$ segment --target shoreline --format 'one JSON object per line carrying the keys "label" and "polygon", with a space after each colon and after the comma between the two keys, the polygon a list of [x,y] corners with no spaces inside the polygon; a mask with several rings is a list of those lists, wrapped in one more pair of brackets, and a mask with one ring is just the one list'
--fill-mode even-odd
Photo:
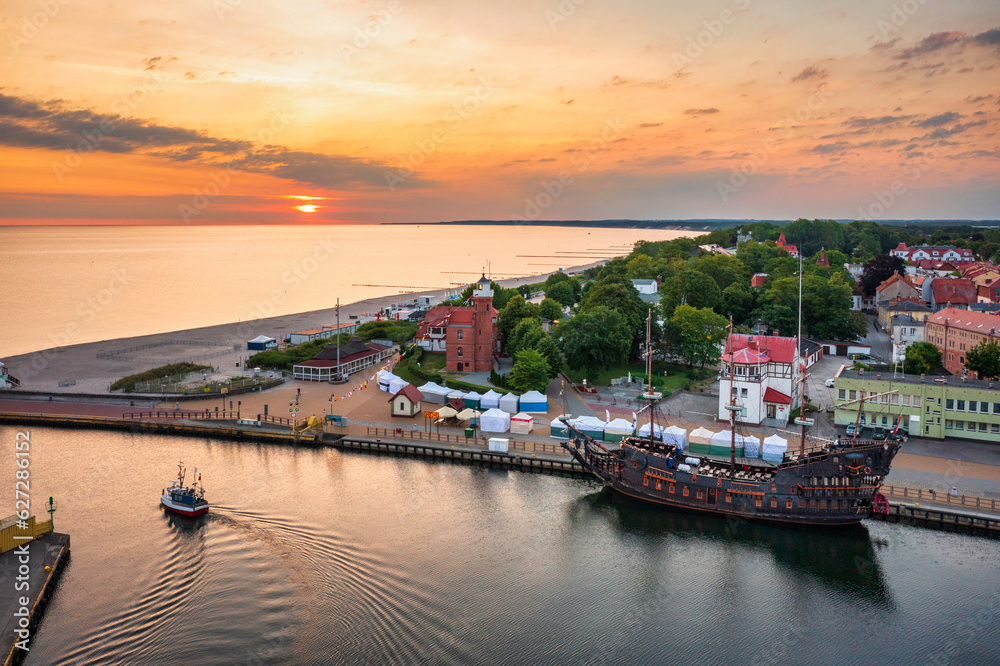
{"label": "shoreline", "polygon": [[[124,376],[169,363],[184,360],[183,355],[209,357],[192,361],[217,366],[217,372],[229,376],[243,370],[235,364],[247,355],[246,342],[267,331],[273,338],[276,331],[290,332],[334,324],[336,320],[336,307],[249,320],[57,347],[53,347],[9,357],[3,359],[11,374],[19,378],[22,390],[58,393],[98,393],[112,395],[108,390],[110,383]],[[372,297],[340,306],[340,324],[351,322],[351,315],[362,316],[403,301],[425,296],[447,294],[448,287],[417,292]],[[522,277],[494,281],[508,288],[543,281],[557,270]],[[565,269],[569,273],[578,272],[603,263],[596,261]],[[161,350],[132,355],[128,353],[141,346]],[[171,347],[180,348],[181,354],[165,354]],[[13,397],[19,389],[14,389],[6,394]],[[214,343],[198,347],[195,343]]]}

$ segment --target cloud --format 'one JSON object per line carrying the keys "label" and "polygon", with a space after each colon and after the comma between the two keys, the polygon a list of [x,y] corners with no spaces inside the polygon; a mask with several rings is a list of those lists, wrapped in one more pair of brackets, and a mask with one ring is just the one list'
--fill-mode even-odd
{"label": "cloud", "polygon": [[718,108],[689,108],[684,111],[684,115],[690,115],[694,116],[701,115],[714,114],[719,112]]}
{"label": "cloud", "polygon": [[978,45],[988,47],[1000,47],[1000,28],[995,28],[976,35],[971,40]]}
{"label": "cloud", "polygon": [[872,46],[870,50],[875,51],[884,51],[892,48],[899,40],[899,38],[895,38],[891,40],[886,42],[877,42]]}
{"label": "cloud", "polygon": [[[136,153],[182,162],[203,162],[210,165],[223,166],[331,188],[339,188],[360,185],[384,185],[386,165],[342,155],[332,155],[290,150],[282,146],[256,144],[252,141],[218,138],[197,130],[161,125],[115,114],[98,114],[91,110],[67,109],[59,99],[41,103],[0,93],[0,145],[58,150],[59,149],[122,154]],[[418,188],[428,183],[412,176],[400,185]]]}
{"label": "cloud", "polygon": [[976,103],[981,101],[985,101],[990,99],[994,96],[991,94],[987,94],[989,95],[985,95],[973,96],[971,95],[967,97],[965,101],[969,103]]}
{"label": "cloud", "polygon": [[852,127],[867,127],[890,124],[913,118],[913,115],[882,115],[884,116],[871,117],[855,116],[847,119],[842,124]]}
{"label": "cloud", "polygon": [[851,147],[851,144],[845,141],[839,141],[834,143],[824,144],[819,144],[810,149],[809,152],[813,152],[821,154],[829,154],[841,152]]}
{"label": "cloud", "polygon": [[639,124],[640,129],[641,128],[650,128],[662,126],[664,124],[661,122],[648,122]]}
{"label": "cloud", "polygon": [[965,33],[957,31],[945,31],[931,34],[923,39],[914,46],[904,50],[894,57],[897,59],[906,59],[940,50],[959,42],[963,41],[966,37]]}
{"label": "cloud", "polygon": [[829,74],[827,70],[820,68],[816,65],[811,65],[800,72],[791,78],[792,83],[805,80],[812,78],[817,78],[822,79],[826,78]]}
{"label": "cloud", "polygon": [[937,127],[957,120],[963,116],[959,113],[951,111],[952,112],[947,112],[928,118],[920,122],[913,123],[916,127]]}

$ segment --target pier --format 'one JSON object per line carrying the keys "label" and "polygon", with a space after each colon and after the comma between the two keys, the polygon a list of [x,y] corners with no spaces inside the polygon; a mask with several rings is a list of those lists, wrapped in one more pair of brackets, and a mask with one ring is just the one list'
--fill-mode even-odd
{"label": "pier", "polygon": [[[20,664],[28,654],[27,650],[18,647],[19,643],[29,648],[37,632],[48,602],[69,559],[70,553],[70,535],[45,531],[51,523],[47,522],[37,524],[38,530],[44,530],[26,544],[28,552],[26,559],[15,547],[0,554],[0,585],[4,591],[0,598],[0,609],[3,613],[2,629],[7,648],[2,666]],[[0,539],[8,545],[14,544],[7,533],[13,533],[17,526],[5,523]],[[26,575],[27,589],[16,589],[15,584],[25,582],[22,566],[27,566],[29,571]],[[25,631],[27,638],[23,639],[17,634],[17,630]],[[32,517],[29,523],[33,532],[36,526]],[[22,606],[22,596],[29,602]]]}

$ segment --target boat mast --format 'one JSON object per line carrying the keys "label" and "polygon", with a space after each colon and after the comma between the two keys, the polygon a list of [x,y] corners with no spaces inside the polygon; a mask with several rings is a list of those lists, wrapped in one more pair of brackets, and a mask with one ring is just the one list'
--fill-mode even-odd
{"label": "boat mast", "polygon": [[[801,335],[802,311],[802,280],[803,276],[802,261],[802,247],[799,250],[799,287],[798,310],[798,322],[796,352],[793,358],[793,377],[794,375],[795,365],[799,364],[799,358],[802,354]],[[804,393],[805,383],[805,371],[803,368],[801,377],[800,406],[800,414],[799,416],[801,432],[800,443],[800,458],[804,457],[805,443]]]}
{"label": "boat mast", "polygon": [[651,363],[652,359],[651,338],[651,321],[652,311],[650,307],[648,311],[647,322],[646,350],[647,370],[647,378],[648,384],[647,393],[650,399],[650,429],[649,438],[650,449],[651,451],[654,440],[654,421],[653,408],[654,402],[653,393]]}
{"label": "boat mast", "polygon": [[865,389],[863,386],[860,391],[860,396],[858,413],[856,418],[855,429],[853,439],[856,440],[858,435],[858,428],[863,409],[865,398]]}
{"label": "boat mast", "polygon": [[730,472],[731,476],[735,475],[736,466],[735,459],[735,410],[736,406],[735,401],[735,379],[733,369],[733,355],[731,339],[733,324],[732,315],[730,314],[729,330],[727,340],[727,346],[730,350],[729,372],[731,389],[730,390],[730,407],[731,455],[731,468]]}

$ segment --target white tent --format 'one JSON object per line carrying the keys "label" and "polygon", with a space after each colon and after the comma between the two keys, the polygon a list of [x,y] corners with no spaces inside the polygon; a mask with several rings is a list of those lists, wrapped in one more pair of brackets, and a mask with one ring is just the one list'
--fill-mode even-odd
{"label": "white tent", "polygon": [[424,401],[429,403],[440,404],[444,404],[446,401],[446,397],[450,390],[437,384],[434,382],[429,382],[424,385],[419,387],[424,396]]}
{"label": "white tent", "polygon": [[597,440],[603,440],[604,431],[606,426],[605,422],[594,416],[581,416],[570,421],[570,422],[577,430],[590,437]]}
{"label": "white tent", "polygon": [[389,383],[388,391],[392,394],[395,395],[407,385],[410,383],[398,377],[394,376],[394,377]]}
{"label": "white tent", "polygon": [[[637,432],[640,437],[648,438],[650,433],[650,423],[647,422],[640,425]],[[654,423],[653,426],[654,439],[663,441],[664,427]]]}
{"label": "white tent", "polygon": [[569,439],[570,434],[565,423],[560,418],[556,418],[550,422],[550,437],[557,439]]}
{"label": "white tent", "polygon": [[699,427],[690,433],[688,438],[691,443],[710,444],[711,440],[716,433],[703,427]]}
{"label": "white tent", "polygon": [[632,435],[634,431],[632,422],[622,418],[616,418],[606,424],[604,432],[604,441],[619,441],[624,437]]}
{"label": "white tent", "polygon": [[457,399],[464,399],[465,393],[460,390],[449,390],[446,397],[448,402]]}
{"label": "white tent", "polygon": [[497,408],[491,408],[481,414],[480,421],[480,430],[484,432],[508,432],[510,425],[510,415]]}
{"label": "white tent", "polygon": [[515,415],[510,418],[510,432],[517,434],[526,434],[530,433],[533,426],[533,417],[530,415],[522,412]]}
{"label": "white tent", "polygon": [[491,389],[487,393],[482,396],[480,403],[480,407],[485,410],[499,407],[499,401],[501,397],[501,394]]}
{"label": "white tent", "polygon": [[399,379],[392,373],[384,369],[378,371],[377,376],[378,388],[383,391],[389,391],[389,385],[393,379]]}
{"label": "white tent", "polygon": [[467,407],[474,409],[479,409],[482,395],[475,391],[471,391],[464,395],[462,399]]}
{"label": "white tent", "polygon": [[498,405],[500,409],[510,414],[516,414],[519,410],[518,405],[519,403],[518,396],[513,393],[506,393],[499,399],[499,403]]}
{"label": "white tent", "polygon": [[532,390],[525,393],[520,397],[520,404],[521,410],[527,413],[546,413],[548,410],[548,403],[545,395],[537,391]]}
{"label": "white tent", "polygon": [[761,448],[761,457],[765,460],[771,462],[781,462],[788,447],[788,441],[780,437],[775,434],[765,439]]}
{"label": "white tent", "polygon": [[664,429],[663,436],[664,442],[676,444],[679,450],[686,448],[687,442],[687,431],[677,426],[672,425]]}

